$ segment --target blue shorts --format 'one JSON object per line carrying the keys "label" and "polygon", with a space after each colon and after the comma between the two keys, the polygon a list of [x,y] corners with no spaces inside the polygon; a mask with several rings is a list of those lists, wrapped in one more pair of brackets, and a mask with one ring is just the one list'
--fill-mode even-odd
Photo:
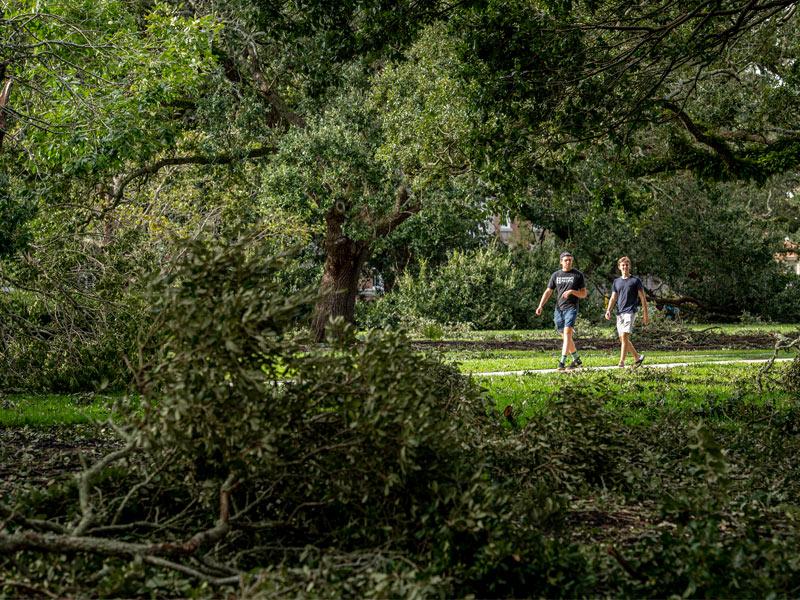
{"label": "blue shorts", "polygon": [[554,319],[555,327],[560,334],[564,329],[566,327],[574,328],[578,312],[577,307],[569,307],[563,310],[556,308],[554,314]]}

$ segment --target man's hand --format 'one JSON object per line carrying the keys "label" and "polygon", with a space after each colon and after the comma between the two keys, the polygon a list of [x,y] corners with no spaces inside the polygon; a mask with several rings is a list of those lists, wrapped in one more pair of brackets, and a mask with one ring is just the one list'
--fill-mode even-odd
{"label": "man's hand", "polygon": [[611,316],[611,314],[610,310],[607,310],[605,313],[605,318],[606,320],[610,320]]}
{"label": "man's hand", "polygon": [[542,310],[543,310],[541,305],[537,307],[535,312],[537,316],[540,316],[542,314]]}
{"label": "man's hand", "polygon": [[572,290],[566,290],[562,295],[561,297],[564,299],[568,299],[572,294]]}
{"label": "man's hand", "polygon": [[648,325],[650,321],[649,315],[646,311],[643,315],[643,321],[644,325]]}

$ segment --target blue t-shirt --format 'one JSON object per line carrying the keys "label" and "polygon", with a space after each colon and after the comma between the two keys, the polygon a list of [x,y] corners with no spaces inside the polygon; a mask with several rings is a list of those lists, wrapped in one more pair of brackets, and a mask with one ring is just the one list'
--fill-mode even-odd
{"label": "blue t-shirt", "polygon": [[615,279],[612,286],[612,291],[618,294],[616,305],[617,314],[636,313],[639,307],[639,300],[638,293],[643,287],[641,280],[637,277],[631,276],[626,279],[621,277]]}

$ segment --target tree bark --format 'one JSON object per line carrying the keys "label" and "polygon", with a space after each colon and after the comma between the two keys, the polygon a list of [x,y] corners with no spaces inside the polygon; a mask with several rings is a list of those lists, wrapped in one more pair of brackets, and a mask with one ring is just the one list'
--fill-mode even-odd
{"label": "tree bark", "polygon": [[7,129],[6,108],[10,95],[12,83],[12,79],[10,78],[6,80],[6,74],[7,64],[5,63],[0,64],[0,146],[0,150],[2,150],[2,145]]}
{"label": "tree bark", "polygon": [[315,307],[312,320],[312,330],[317,343],[324,340],[328,323],[331,317],[342,317],[351,324],[354,319],[354,311],[361,269],[370,255],[372,242],[387,236],[410,217],[420,211],[422,206],[419,200],[413,197],[410,190],[406,184],[401,184],[396,191],[394,211],[379,220],[371,220],[367,214],[364,220],[372,225],[373,237],[367,240],[355,240],[344,235],[343,225],[347,217],[347,205],[339,199],[326,213],[326,232],[324,244],[326,257],[320,289],[321,295]]}
{"label": "tree bark", "polygon": [[317,342],[324,341],[329,318],[342,317],[349,323],[353,322],[356,297],[358,292],[359,275],[370,251],[369,241],[356,241],[343,234],[343,226],[346,210],[343,203],[337,202],[326,214],[326,232],[324,244],[326,257],[320,289],[321,295],[315,306],[312,321],[312,331]]}

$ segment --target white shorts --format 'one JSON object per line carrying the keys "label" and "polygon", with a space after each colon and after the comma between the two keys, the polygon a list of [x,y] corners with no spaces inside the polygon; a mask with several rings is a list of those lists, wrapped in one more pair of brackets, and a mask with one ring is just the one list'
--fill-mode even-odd
{"label": "white shorts", "polygon": [[618,334],[621,335],[625,333],[631,334],[633,331],[634,321],[637,313],[623,313],[617,315],[616,320],[616,325]]}

